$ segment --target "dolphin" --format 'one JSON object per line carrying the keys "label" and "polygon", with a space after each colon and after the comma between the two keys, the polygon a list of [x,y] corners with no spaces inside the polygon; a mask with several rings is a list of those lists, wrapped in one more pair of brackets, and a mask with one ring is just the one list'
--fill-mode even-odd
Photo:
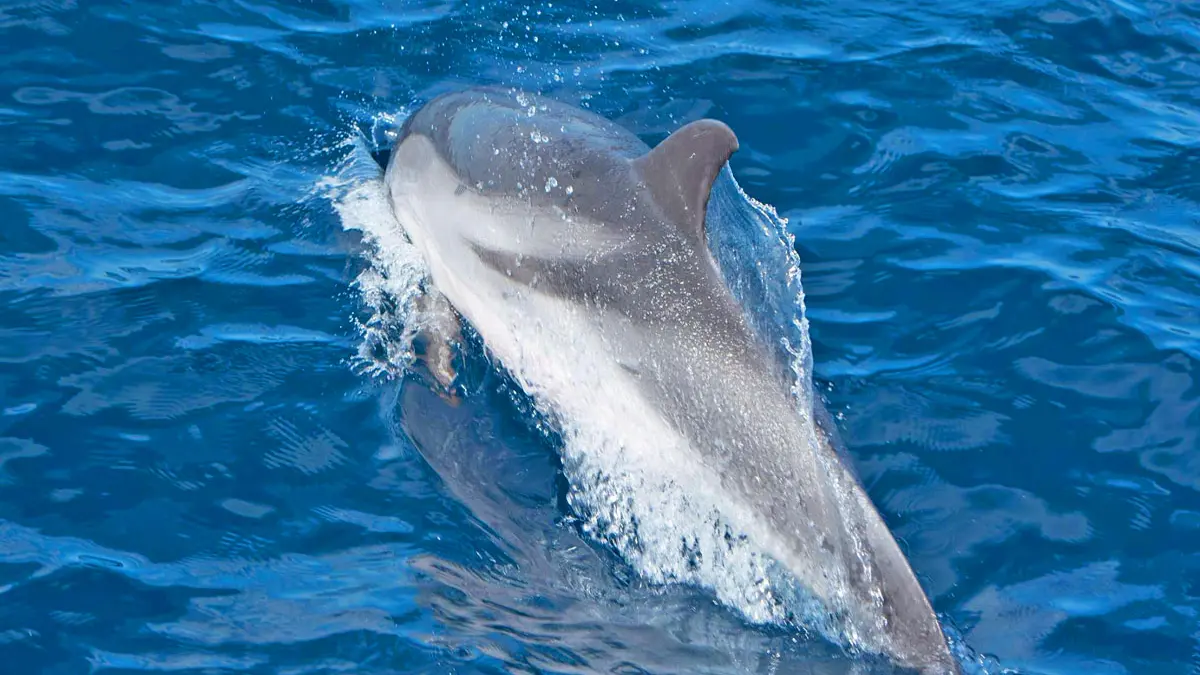
{"label": "dolphin", "polygon": [[[807,418],[796,404],[789,378],[728,287],[706,242],[706,209],[713,183],[739,145],[734,132],[720,120],[704,119],[684,125],[652,149],[621,126],[585,110],[517,90],[478,88],[438,95],[406,118],[389,157],[383,179],[396,218],[426,264],[441,340],[458,335],[457,320],[466,319],[488,351],[534,399],[543,402],[561,419],[585,420],[596,429],[609,429],[613,443],[662,451],[663,464],[694,475],[707,489],[720,491],[731,505],[729,517],[839,620],[855,646],[925,675],[960,674],[938,620],[909,564],[843,453],[822,405]],[[431,372],[446,386],[454,379],[449,348],[433,337]]]}

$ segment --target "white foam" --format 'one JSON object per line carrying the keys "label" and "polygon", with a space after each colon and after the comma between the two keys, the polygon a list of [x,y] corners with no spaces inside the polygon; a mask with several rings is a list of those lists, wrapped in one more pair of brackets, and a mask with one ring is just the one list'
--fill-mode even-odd
{"label": "white foam", "polygon": [[345,155],[333,174],[318,184],[319,192],[330,201],[341,222],[343,230],[360,232],[365,248],[366,268],[359,273],[353,284],[370,316],[364,320],[356,320],[361,337],[356,356],[356,366],[369,374],[396,377],[408,371],[414,359],[413,340],[421,324],[416,302],[428,272],[420,253],[409,241],[394,215],[381,178],[381,170],[371,155],[364,138],[356,134],[343,143]]}

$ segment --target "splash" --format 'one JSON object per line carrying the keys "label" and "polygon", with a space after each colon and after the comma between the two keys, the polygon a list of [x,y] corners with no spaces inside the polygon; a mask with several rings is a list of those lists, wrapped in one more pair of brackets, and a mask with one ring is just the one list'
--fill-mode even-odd
{"label": "splash", "polygon": [[747,317],[758,333],[772,348],[778,361],[790,371],[798,411],[808,421],[814,402],[811,376],[812,358],[801,278],[800,262],[788,224],[773,208],[750,197],[737,183],[727,164],[714,184],[709,202],[706,227],[709,246],[728,286],[746,312]]}
{"label": "splash", "polygon": [[[389,203],[380,168],[372,156],[365,137],[357,133],[341,142],[342,157],[332,175],[321,181],[317,189],[332,205],[345,231],[357,232],[362,236],[366,265],[353,282],[368,317],[354,319],[361,337],[355,357],[355,365],[359,371],[375,376],[398,377],[409,371],[415,359],[414,340],[426,319],[418,310],[417,302],[427,278],[427,268],[418,250],[409,242]],[[375,126],[393,122],[393,117],[379,117]]]}

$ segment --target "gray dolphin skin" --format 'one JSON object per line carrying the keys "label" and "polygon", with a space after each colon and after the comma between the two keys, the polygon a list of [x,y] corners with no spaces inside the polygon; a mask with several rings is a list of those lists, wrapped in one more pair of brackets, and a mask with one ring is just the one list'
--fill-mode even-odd
{"label": "gray dolphin skin", "polygon": [[[547,402],[563,419],[589,418],[631,447],[661,442],[664,464],[695,472],[733,506],[728,516],[835,617],[856,646],[926,675],[961,673],[930,604],[905,557],[838,447],[835,431],[819,401],[807,419],[791,391],[792,383],[725,283],[706,241],[705,218],[711,187],[739,142],[726,124],[708,119],[685,124],[653,149],[615,123],[578,108],[514,90],[486,88],[443,94],[407,118],[386,167],[385,184],[398,220],[427,265],[433,292],[446,307],[439,322],[469,321],[489,351],[535,399]],[[445,348],[438,348],[434,370],[444,382],[453,376]]]}

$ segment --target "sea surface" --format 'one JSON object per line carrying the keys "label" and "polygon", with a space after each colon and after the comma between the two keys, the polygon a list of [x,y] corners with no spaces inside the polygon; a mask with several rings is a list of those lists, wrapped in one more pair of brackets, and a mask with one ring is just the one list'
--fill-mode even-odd
{"label": "sea surface", "polygon": [[[799,256],[803,294],[794,325],[811,339],[812,378],[878,508],[905,550],[969,673],[1197,675],[1200,662],[1200,6],[1157,0],[738,0],[542,2],[383,0],[0,0],[0,674],[301,673],[855,673],[869,668],[804,627],[747,610],[747,569],[716,569],[721,585],[673,581],[679,560],[651,559],[590,528],[561,464],[562,439],[468,333],[457,401],[443,400],[415,360],[411,302],[421,274],[383,198],[376,160],[409,112],[438,93],[476,84],[519,86],[602,113],[654,144],[685,122],[708,116],[728,122],[741,140],[722,187]],[[786,278],[790,256],[729,237],[712,242],[725,267],[765,280]],[[788,320],[776,307],[753,306],[759,321]]]}

